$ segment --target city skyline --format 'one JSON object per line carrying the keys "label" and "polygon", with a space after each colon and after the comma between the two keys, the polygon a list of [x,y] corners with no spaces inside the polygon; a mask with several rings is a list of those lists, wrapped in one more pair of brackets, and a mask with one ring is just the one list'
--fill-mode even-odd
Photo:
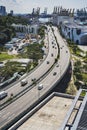
{"label": "city skyline", "polygon": [[41,7],[39,8],[41,8],[41,12],[43,12],[45,7],[49,8],[48,9],[48,13],[52,13],[53,11],[54,6],[62,6],[64,8],[70,8],[68,9],[73,8],[78,9],[86,7],[87,3],[87,0],[79,0],[81,1],[77,0],[72,0],[74,1],[70,0],[40,0],[42,1],[38,0],[32,0],[34,1],[27,0],[23,1],[25,0],[7,0],[9,1],[5,0],[0,0],[0,7],[1,5],[6,7],[6,10],[9,14],[10,10],[13,10],[15,14],[16,13],[31,13],[33,8]]}

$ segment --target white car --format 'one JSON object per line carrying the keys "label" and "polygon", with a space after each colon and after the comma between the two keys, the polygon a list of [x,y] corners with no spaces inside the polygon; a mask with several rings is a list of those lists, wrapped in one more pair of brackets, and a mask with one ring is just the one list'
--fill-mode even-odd
{"label": "white car", "polygon": [[38,86],[38,90],[44,89],[43,88],[43,84],[39,84]]}
{"label": "white car", "polygon": [[0,94],[0,99],[2,99],[6,97],[8,95],[7,92],[3,91],[1,91]]}
{"label": "white car", "polygon": [[21,86],[23,86],[27,84],[29,82],[25,79],[24,79],[22,80],[21,81]]}

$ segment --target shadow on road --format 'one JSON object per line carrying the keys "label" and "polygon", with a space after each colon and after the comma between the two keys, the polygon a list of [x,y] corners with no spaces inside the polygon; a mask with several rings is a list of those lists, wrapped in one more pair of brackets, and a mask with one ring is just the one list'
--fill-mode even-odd
{"label": "shadow on road", "polygon": [[56,92],[65,93],[68,86],[69,81],[70,83],[71,77],[71,71],[72,73],[71,67],[71,63],[67,71],[64,76],[61,80],[59,84],[58,82],[58,84],[52,91],[52,92]]}

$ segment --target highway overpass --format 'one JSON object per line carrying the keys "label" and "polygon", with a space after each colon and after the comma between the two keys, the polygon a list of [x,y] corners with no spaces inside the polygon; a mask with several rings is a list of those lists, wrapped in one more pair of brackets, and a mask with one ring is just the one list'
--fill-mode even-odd
{"label": "highway overpass", "polygon": [[[48,92],[52,90],[61,79],[67,70],[68,67],[70,63],[70,54],[68,48],[61,37],[57,28],[55,27],[53,27],[55,36],[56,36],[57,40],[58,43],[60,48],[60,57],[58,61],[49,73],[41,80],[39,84],[43,84],[43,89],[39,90],[38,89],[38,84],[29,91],[22,96],[17,100],[6,107],[0,111],[0,117],[1,115],[0,122],[0,128],[7,129],[12,120],[16,119],[16,117],[25,111],[27,110],[25,109],[31,108],[29,107],[33,105],[33,104],[41,99],[41,97],[45,96]],[[53,35],[51,29],[49,29],[49,47],[50,49],[50,45],[54,53],[56,51],[55,47],[53,48],[52,42],[55,42],[55,43],[56,48],[57,46],[56,43],[57,44],[54,40],[55,40],[54,36],[51,35]],[[52,52],[52,50],[51,52],[49,48],[49,53],[48,55],[50,56]],[[47,63],[45,61],[46,67],[47,67]],[[44,69],[41,71],[43,71],[47,68],[42,68]],[[53,58],[51,57],[48,58],[50,62],[50,58]],[[57,52],[58,52],[58,48],[57,48]],[[57,56],[57,54],[54,55]],[[56,73],[56,74],[53,73],[57,72]]]}

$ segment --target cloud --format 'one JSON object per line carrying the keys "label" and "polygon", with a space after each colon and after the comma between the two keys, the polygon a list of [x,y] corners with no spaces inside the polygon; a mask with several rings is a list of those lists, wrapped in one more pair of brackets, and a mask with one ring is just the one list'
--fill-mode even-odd
{"label": "cloud", "polygon": [[13,2],[16,2],[16,0],[13,0]]}
{"label": "cloud", "polygon": [[47,7],[48,8],[48,12],[52,12],[53,11],[53,7],[56,6],[61,6],[61,5],[65,8],[80,8],[85,7],[86,4],[87,6],[87,0],[84,0],[84,3],[83,0],[72,0],[74,1],[70,0],[0,0],[0,5],[6,6],[6,9],[8,13],[11,9],[12,11],[13,9],[14,13],[27,13],[32,12],[32,8],[42,7],[41,8],[41,13],[44,9],[44,7]]}
{"label": "cloud", "polygon": [[21,0],[0,0],[0,5],[2,5],[6,7],[7,12],[10,12],[10,10],[16,11],[16,14],[18,11],[18,14],[21,10],[20,4],[19,1]]}

